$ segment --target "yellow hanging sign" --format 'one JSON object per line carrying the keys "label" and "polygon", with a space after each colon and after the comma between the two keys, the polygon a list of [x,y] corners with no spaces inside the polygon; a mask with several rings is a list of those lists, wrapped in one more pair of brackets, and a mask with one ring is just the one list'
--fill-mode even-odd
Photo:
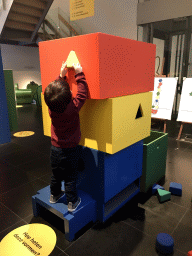
{"label": "yellow hanging sign", "polygon": [[94,16],[94,0],[70,0],[70,20],[72,21],[82,19],[88,17]]}

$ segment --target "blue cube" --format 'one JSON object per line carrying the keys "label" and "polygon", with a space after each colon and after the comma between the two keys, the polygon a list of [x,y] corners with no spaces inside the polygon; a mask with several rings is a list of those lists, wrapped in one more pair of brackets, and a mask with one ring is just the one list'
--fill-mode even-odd
{"label": "blue cube", "polygon": [[170,190],[171,194],[181,196],[182,194],[182,185],[180,183],[172,182],[170,184],[169,192]]}
{"label": "blue cube", "polygon": [[142,140],[114,154],[109,154],[98,150],[85,147],[81,147],[81,158],[84,163],[84,168],[83,172],[79,173],[77,185],[77,189],[81,190],[85,192],[91,196],[97,203],[97,220],[104,222],[110,217],[121,207],[133,197],[140,192],[140,178],[142,174],[143,150],[143,140]]}
{"label": "blue cube", "polygon": [[157,184],[154,184],[152,188],[152,194],[155,194],[157,191],[157,189],[163,189],[163,190],[165,189],[161,186]]}

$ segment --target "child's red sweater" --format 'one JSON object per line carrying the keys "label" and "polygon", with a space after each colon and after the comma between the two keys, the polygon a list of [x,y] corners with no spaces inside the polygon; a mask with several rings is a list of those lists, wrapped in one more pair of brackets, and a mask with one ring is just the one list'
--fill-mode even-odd
{"label": "child's red sweater", "polygon": [[[51,124],[51,144],[56,147],[65,148],[70,148],[74,147],[78,145],[81,138],[79,112],[84,103],[87,98],[88,90],[87,84],[84,73],[82,72],[77,74],[76,73],[75,77],[77,84],[77,93],[76,97],[71,100],[64,112],[59,114],[55,112],[54,112],[49,109],[49,114],[51,118],[52,123]],[[55,79],[62,79],[59,76]],[[62,78],[66,80],[66,77]]]}

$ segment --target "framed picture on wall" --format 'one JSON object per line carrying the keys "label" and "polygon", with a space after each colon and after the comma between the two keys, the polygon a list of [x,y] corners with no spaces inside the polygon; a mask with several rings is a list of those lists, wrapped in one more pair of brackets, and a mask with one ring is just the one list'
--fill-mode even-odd
{"label": "framed picture on wall", "polygon": [[190,123],[192,123],[192,78],[184,78],[182,89],[181,97],[180,102],[178,115],[177,120],[178,121]]}
{"label": "framed picture on wall", "polygon": [[171,120],[171,117],[174,99],[176,90],[177,82],[177,78],[171,78],[165,77],[167,78],[161,77],[156,77],[154,83],[154,88],[152,102],[152,106],[151,117],[154,118],[162,119],[167,120]]}

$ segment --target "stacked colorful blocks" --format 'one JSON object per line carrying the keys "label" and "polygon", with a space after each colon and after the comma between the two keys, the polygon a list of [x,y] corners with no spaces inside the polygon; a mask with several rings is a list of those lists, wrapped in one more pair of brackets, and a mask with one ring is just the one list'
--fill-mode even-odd
{"label": "stacked colorful blocks", "polygon": [[[156,45],[100,33],[85,35],[49,41],[39,43],[42,81],[42,86],[43,92],[48,84],[55,79],[58,74],[62,62],[66,60],[70,61],[69,55],[76,55],[76,58],[82,66],[88,84],[89,96],[80,112],[81,136],[82,155],[85,163],[85,169],[79,180],[78,188],[90,194],[98,202],[98,218],[103,221],[107,219],[117,208],[122,206],[127,200],[139,192],[140,180],[142,173],[143,147],[143,139],[150,136],[151,124],[151,116],[152,94],[154,87],[155,55]],[[43,115],[44,135],[51,136],[51,122],[45,102],[42,93],[42,107]],[[74,70],[70,69],[67,74],[73,97],[77,92],[77,86],[74,77]]]}
{"label": "stacked colorful blocks", "polygon": [[[101,33],[95,33],[86,35],[43,42],[39,43],[41,69],[42,83],[42,90],[44,93],[45,87],[57,77],[62,62],[67,59],[71,52],[75,52],[76,56],[83,68],[89,88],[89,97],[80,112],[81,132],[81,138],[80,145],[88,147],[108,153],[113,154],[149,136],[150,136],[152,93],[154,86],[155,53],[156,47],[155,45],[128,39]],[[51,136],[50,128],[51,123],[46,106],[43,104],[44,135]],[[77,87],[74,75],[74,70],[70,69],[67,74],[69,83],[74,97],[77,92]],[[139,117],[139,112],[142,117]]]}

